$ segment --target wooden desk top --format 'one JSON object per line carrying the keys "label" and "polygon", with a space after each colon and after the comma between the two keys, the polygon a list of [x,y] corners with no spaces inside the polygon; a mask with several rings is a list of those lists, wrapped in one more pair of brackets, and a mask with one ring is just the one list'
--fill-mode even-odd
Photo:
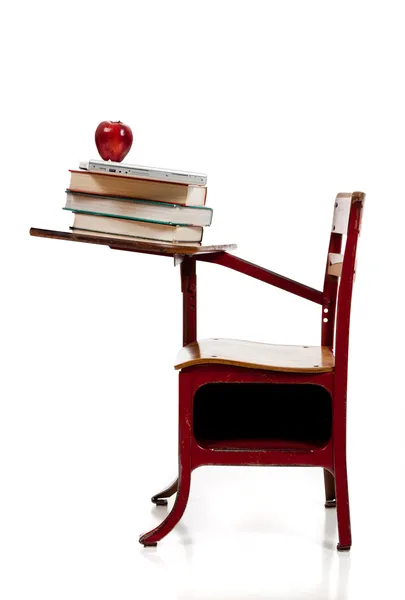
{"label": "wooden desk top", "polygon": [[167,244],[149,243],[145,241],[132,240],[121,240],[116,238],[100,237],[89,235],[35,228],[30,228],[30,235],[39,237],[86,243],[109,246],[112,249],[144,253],[150,254],[171,256],[180,255],[212,254],[237,249],[236,244],[213,245],[196,247]]}

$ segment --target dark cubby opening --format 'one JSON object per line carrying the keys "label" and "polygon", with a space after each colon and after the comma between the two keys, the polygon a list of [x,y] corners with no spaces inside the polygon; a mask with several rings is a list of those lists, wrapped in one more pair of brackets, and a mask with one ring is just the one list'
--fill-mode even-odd
{"label": "dark cubby opening", "polygon": [[194,397],[194,415],[193,420],[194,436],[200,446],[210,448],[254,448],[307,449],[312,447],[317,448],[325,446],[331,436],[332,420],[332,404],[329,392],[321,386],[308,384],[215,383],[199,387]]}

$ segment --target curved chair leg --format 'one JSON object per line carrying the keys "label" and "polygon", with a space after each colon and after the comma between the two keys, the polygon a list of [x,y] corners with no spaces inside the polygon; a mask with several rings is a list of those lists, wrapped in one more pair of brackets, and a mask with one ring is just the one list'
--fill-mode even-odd
{"label": "curved chair leg", "polygon": [[349,550],[352,544],[350,518],[347,471],[345,460],[337,469],[335,465],[335,480],[336,490],[337,512],[339,542],[336,548],[340,551]]}
{"label": "curved chair leg", "polygon": [[174,495],[178,490],[178,484],[179,480],[177,477],[169,486],[162,491],[155,495],[151,498],[151,502],[158,506],[167,506],[167,499]]}
{"label": "curved chair leg", "polygon": [[324,474],[325,496],[326,500],[325,504],[325,508],[332,508],[336,507],[336,498],[335,483],[335,479],[331,472],[324,468]]}
{"label": "curved chair leg", "polygon": [[[191,431],[193,419],[192,412],[192,401],[194,389],[193,384],[193,374],[181,371],[179,375],[179,447],[178,451],[179,457],[179,475],[176,499],[172,509],[163,522],[152,530],[140,536],[139,542],[145,546],[154,546],[174,528],[182,516],[187,505],[190,489],[192,465],[191,454]],[[173,483],[165,492],[175,492],[175,487]]]}
{"label": "curved chair leg", "polygon": [[178,482],[178,489],[175,503],[171,511],[163,522],[154,529],[140,536],[139,542],[145,546],[156,546],[158,541],[159,541],[169,533],[170,533],[182,516],[187,505],[190,489],[191,473],[191,469],[186,469],[181,472]]}

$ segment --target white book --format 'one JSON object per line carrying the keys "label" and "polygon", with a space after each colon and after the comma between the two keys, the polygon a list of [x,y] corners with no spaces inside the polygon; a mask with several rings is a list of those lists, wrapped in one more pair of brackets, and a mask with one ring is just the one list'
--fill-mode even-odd
{"label": "white book", "polygon": [[97,235],[101,234],[108,237],[124,237],[144,239],[167,243],[188,243],[197,244],[202,241],[203,227],[182,226],[178,226],[117,218],[91,215],[79,213],[75,213],[73,226],[71,228],[73,232],[81,232],[91,235]]}

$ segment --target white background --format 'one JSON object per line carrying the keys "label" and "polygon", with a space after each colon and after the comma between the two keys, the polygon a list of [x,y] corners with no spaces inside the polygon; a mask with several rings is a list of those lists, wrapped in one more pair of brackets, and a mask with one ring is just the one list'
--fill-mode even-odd
{"label": "white background", "polygon": [[[238,1],[192,2],[43,2],[10,3],[2,17],[1,258],[0,551],[0,595],[2,599],[166,599],[193,600],[402,598],[404,515],[402,507],[405,454],[403,431],[403,297],[400,292],[403,263],[405,99],[403,68],[405,45],[401,2]],[[93,138],[96,125],[103,119],[121,120],[133,127],[134,141],[128,162],[208,172],[208,204],[214,208],[214,221],[205,241],[236,242],[238,255],[319,289],[322,284],[334,197],[339,192],[359,190],[367,193],[353,302],[349,382],[348,457],[353,539],[351,554],[337,554],[335,512],[323,510],[323,472],[315,469],[200,469],[193,476],[190,504],[180,525],[154,549],[143,549],[136,539],[164,517],[165,508],[153,508],[148,499],[176,475],[177,375],[172,366],[181,342],[180,274],[169,259],[112,251],[106,248],[28,237],[29,226],[67,229],[72,217],[61,210],[69,171],[82,159],[97,156]],[[232,337],[277,343],[320,344],[320,307],[217,266],[198,264],[199,337]]]}

